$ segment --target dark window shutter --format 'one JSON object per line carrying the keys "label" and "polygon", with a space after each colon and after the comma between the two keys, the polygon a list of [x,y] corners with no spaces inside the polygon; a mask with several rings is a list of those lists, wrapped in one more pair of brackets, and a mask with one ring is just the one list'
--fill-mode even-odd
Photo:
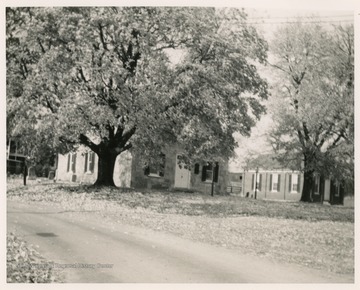
{"label": "dark window shutter", "polygon": [[202,181],[205,181],[206,179],[206,172],[207,166],[203,166],[202,171]]}
{"label": "dark window shutter", "polygon": [[301,174],[299,174],[298,177],[297,192],[300,193],[301,183]]}
{"label": "dark window shutter", "polygon": [[197,163],[196,162],[194,170],[194,174],[199,174],[200,169],[200,165]]}
{"label": "dark window shutter", "polygon": [[281,178],[281,174],[279,174],[278,177],[278,184],[277,191],[280,192],[280,184]]}
{"label": "dark window shutter", "polygon": [[88,153],[85,153],[85,161],[84,172],[87,172],[88,170]]}
{"label": "dark window shutter", "polygon": [[339,193],[341,198],[343,199],[345,192],[345,185],[346,184],[342,183],[340,185],[340,192]]}
{"label": "dark window shutter", "polygon": [[255,174],[252,174],[252,182],[251,189],[254,190],[254,184],[255,178]]}
{"label": "dark window shutter", "polygon": [[213,182],[218,182],[219,166],[219,165],[217,162],[213,172]]}
{"label": "dark window shutter", "polygon": [[166,160],[166,155],[162,153],[160,155],[161,161],[159,173],[159,176],[163,177],[164,175]]}
{"label": "dark window shutter", "polygon": [[336,188],[335,183],[333,179],[331,179],[330,182],[330,200],[335,193],[336,193]]}
{"label": "dark window shutter", "polygon": [[293,191],[292,190],[292,174],[289,174],[289,192]]}
{"label": "dark window shutter", "polygon": [[144,169],[144,175],[147,175],[147,177],[150,173],[150,167],[148,166],[147,165]]}
{"label": "dark window shutter", "polygon": [[68,173],[70,170],[71,156],[70,152],[68,155],[67,170]]}
{"label": "dark window shutter", "polygon": [[94,166],[95,158],[95,153],[92,152],[90,156],[91,161],[90,166],[90,170],[93,174],[94,170]]}
{"label": "dark window shutter", "polygon": [[270,180],[269,189],[271,192],[272,188],[272,174],[270,174]]}
{"label": "dark window shutter", "polygon": [[261,192],[262,180],[262,174],[260,174],[259,181],[259,189]]}
{"label": "dark window shutter", "polygon": [[312,185],[312,192],[315,193],[316,185],[316,180],[317,178],[315,174],[312,178],[312,182],[313,180]]}
{"label": "dark window shutter", "polygon": [[74,160],[74,174],[76,171],[76,165],[77,157],[77,153],[73,154],[75,155]]}
{"label": "dark window shutter", "polygon": [[321,195],[324,195],[324,177],[322,176],[320,176],[319,180],[320,184],[319,189]]}
{"label": "dark window shutter", "polygon": [[163,177],[164,176],[165,166],[162,166],[161,164],[160,168],[159,173],[158,171],[159,176]]}
{"label": "dark window shutter", "polygon": [[72,156],[72,170],[74,174],[76,171],[76,157],[77,157],[75,152]]}

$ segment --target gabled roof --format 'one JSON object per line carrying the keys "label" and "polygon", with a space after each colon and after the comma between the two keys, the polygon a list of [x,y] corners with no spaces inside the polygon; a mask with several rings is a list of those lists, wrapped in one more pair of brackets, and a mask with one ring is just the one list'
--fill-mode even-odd
{"label": "gabled roof", "polygon": [[252,169],[256,169],[256,168],[264,170],[300,170],[300,167],[296,166],[294,168],[282,164],[275,158],[278,157],[274,154],[264,154],[256,157],[248,161],[244,167],[244,169],[248,170]]}

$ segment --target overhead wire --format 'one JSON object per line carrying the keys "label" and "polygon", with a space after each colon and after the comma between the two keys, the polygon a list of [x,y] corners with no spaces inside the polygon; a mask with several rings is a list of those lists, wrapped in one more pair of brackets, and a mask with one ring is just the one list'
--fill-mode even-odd
{"label": "overhead wire", "polygon": [[[354,19],[354,15],[347,14],[349,15],[318,16],[314,16],[300,17],[300,19],[303,18],[307,19],[311,19],[313,20],[300,21],[303,23],[335,23],[350,22],[354,22]],[[266,24],[287,24],[296,23],[299,22],[294,20],[292,21],[288,19],[295,19],[297,18],[293,16],[291,17],[282,16],[280,17],[251,17],[247,18],[247,23],[252,25],[261,24],[261,25]],[[288,21],[270,21],[274,19],[285,19]],[[324,19],[328,19],[329,17],[335,20],[321,20]],[[345,19],[338,19],[334,19],[334,18],[343,18],[345,17]],[[346,19],[346,18],[351,17],[353,18],[353,19]],[[253,20],[258,20],[256,21],[251,21]],[[263,20],[264,21],[259,21],[259,20]]]}
{"label": "overhead wire", "polygon": [[[346,14],[348,15],[337,15],[329,16],[331,15],[323,16],[307,16],[304,18],[331,18],[348,17],[354,17],[354,15],[350,14]],[[289,17],[285,16],[276,16],[274,17],[251,17],[247,18],[252,20],[255,19],[282,19],[297,18],[293,16]]]}
{"label": "overhead wire", "polygon": [[[285,21],[281,22],[247,22],[247,24],[255,25],[258,24],[288,24],[297,23],[297,21]],[[336,23],[351,22],[355,22],[352,20],[336,20],[334,21],[300,21],[303,23]]]}

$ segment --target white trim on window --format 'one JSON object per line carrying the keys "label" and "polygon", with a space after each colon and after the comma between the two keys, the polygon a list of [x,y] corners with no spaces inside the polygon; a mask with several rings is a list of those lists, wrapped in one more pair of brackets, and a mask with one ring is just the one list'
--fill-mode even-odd
{"label": "white trim on window", "polygon": [[74,173],[76,172],[76,162],[77,154],[75,153],[68,153],[67,162],[68,163],[67,166],[67,172]]}
{"label": "white trim on window", "polygon": [[148,177],[163,178],[165,174],[165,173],[166,155],[162,153],[159,156],[160,159],[161,157],[161,161],[159,165],[158,163],[158,166],[148,166],[148,174],[146,174]]}
{"label": "white trim on window", "polygon": [[94,155],[95,153],[90,151],[85,154],[85,158],[87,158],[87,160],[85,160],[85,170],[84,170],[86,174],[93,174],[94,172],[95,155]]}
{"label": "white trim on window", "polygon": [[291,189],[290,193],[298,193],[299,179],[299,174],[291,174]]}
{"label": "white trim on window", "polygon": [[252,187],[254,191],[255,189],[259,190],[260,188],[260,174],[258,171],[257,175],[255,172],[254,175],[255,176],[256,176],[256,188],[255,185],[255,177],[253,179],[253,183]]}
{"label": "white trim on window", "polygon": [[211,182],[213,181],[214,171],[214,166],[212,164],[208,164],[206,167],[205,172],[206,170],[205,175],[205,182]]}
{"label": "white trim on window", "polygon": [[146,176],[150,177],[154,177],[159,178],[163,176],[160,176],[159,170],[158,173],[150,173]]}
{"label": "white trim on window", "polygon": [[278,185],[279,175],[278,173],[274,173],[273,172],[272,177],[271,192],[278,192]]}

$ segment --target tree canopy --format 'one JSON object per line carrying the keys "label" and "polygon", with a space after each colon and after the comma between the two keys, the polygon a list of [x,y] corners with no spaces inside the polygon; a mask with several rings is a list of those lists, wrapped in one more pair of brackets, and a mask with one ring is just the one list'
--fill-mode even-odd
{"label": "tree canopy", "polygon": [[302,200],[309,201],[312,184],[312,176],[315,172],[327,177],[332,176],[339,180],[352,179],[353,175],[354,119],[354,37],[353,26],[335,26],[328,28],[314,24],[305,24],[300,22],[280,28],[271,46],[271,51],[275,56],[275,61],[273,65],[278,71],[279,80],[276,87],[276,95],[278,102],[274,111],[274,119],[277,125],[271,134],[271,142],[280,159],[283,163],[297,167],[302,163],[305,176]]}
{"label": "tree canopy", "polygon": [[[246,14],[241,10],[230,8],[225,9],[209,8],[113,7],[95,8],[61,7],[55,8],[6,8],[7,100],[8,132],[12,135],[20,135],[23,139],[36,140],[37,136],[59,152],[68,152],[81,144],[87,146],[99,156],[99,174],[97,183],[112,185],[112,172],[116,156],[129,149],[140,153],[145,160],[159,153],[164,145],[176,143],[183,147],[186,161],[198,158],[210,160],[220,156],[226,158],[231,156],[236,143],[233,137],[235,131],[247,136],[255,122],[265,110],[260,100],[267,97],[267,84],[257,73],[256,62],[265,63],[267,55],[267,44],[254,28],[246,24]],[[170,60],[170,55],[183,54],[176,62]],[[36,141],[30,146],[36,146]]]}

